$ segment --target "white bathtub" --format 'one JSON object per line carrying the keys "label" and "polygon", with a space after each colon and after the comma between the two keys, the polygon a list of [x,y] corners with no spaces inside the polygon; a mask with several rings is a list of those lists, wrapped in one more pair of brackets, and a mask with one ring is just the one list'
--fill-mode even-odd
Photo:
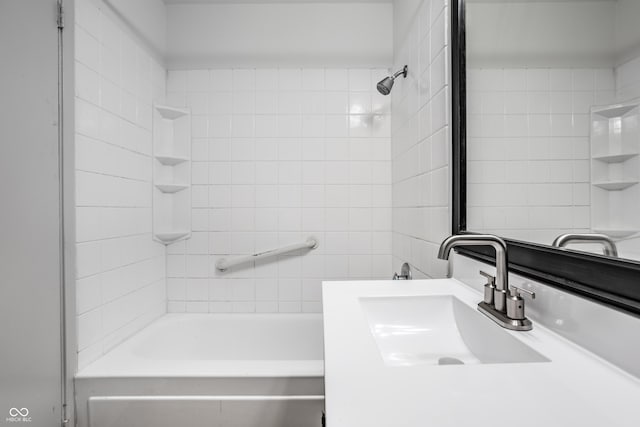
{"label": "white bathtub", "polygon": [[76,377],[77,417],[79,427],[134,426],[231,426],[292,427],[321,426],[321,415],[324,404],[322,318],[316,314],[170,314],[161,318],[78,373]]}

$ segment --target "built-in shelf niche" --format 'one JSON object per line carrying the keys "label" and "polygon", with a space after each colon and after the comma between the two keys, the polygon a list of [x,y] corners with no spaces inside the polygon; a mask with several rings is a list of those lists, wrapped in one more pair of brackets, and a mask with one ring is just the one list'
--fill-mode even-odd
{"label": "built-in shelf niche", "polygon": [[191,237],[191,115],[187,109],[155,104],[153,118],[153,156],[154,160],[153,171],[153,229],[154,239],[163,243],[168,244]]}
{"label": "built-in shelf niche", "polygon": [[634,235],[640,231],[640,215],[637,215],[637,208],[640,204],[640,143],[640,99],[625,103],[595,107],[591,111],[591,230],[619,239]]}

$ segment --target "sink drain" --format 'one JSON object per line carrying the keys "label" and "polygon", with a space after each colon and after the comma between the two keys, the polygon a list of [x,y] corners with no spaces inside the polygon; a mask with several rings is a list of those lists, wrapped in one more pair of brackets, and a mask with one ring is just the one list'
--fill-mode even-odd
{"label": "sink drain", "polygon": [[462,365],[465,363],[459,359],[452,357],[442,357],[438,359],[438,365]]}

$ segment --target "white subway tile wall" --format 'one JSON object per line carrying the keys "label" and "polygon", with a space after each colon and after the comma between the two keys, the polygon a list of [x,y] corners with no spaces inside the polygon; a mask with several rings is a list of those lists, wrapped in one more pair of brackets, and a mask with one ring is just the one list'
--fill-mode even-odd
{"label": "white subway tile wall", "polygon": [[567,232],[588,232],[590,228],[590,175],[589,114],[591,106],[615,102],[615,78],[613,69],[497,68],[468,70],[467,102],[468,186],[467,213],[468,228],[523,240],[550,244],[557,235]]}
{"label": "white subway tile wall", "polygon": [[[387,70],[355,69],[213,69],[169,71],[167,85],[168,103],[190,107],[193,115],[192,147],[193,165],[192,238],[169,246],[167,258],[168,311],[174,312],[321,312],[321,280],[387,278],[391,276],[391,214],[390,111],[389,100],[376,92],[375,83],[388,74]],[[251,263],[222,272],[215,269],[215,262],[222,257],[249,254],[303,241],[312,234],[321,242],[317,249]]]}
{"label": "white subway tile wall", "polygon": [[407,63],[409,71],[407,79],[398,78],[392,92],[392,173],[393,189],[393,266],[398,271],[402,262],[410,262],[416,278],[445,276],[447,272],[447,263],[436,258],[439,243],[451,233],[451,176],[450,95],[450,79],[449,9],[447,0],[424,0],[406,38],[395,58],[395,69],[400,69]]}
{"label": "white subway tile wall", "polygon": [[93,361],[166,311],[165,247],[151,240],[151,150],[152,104],[154,99],[163,100],[165,89],[165,71],[132,37],[122,30],[121,24],[107,12],[101,2],[90,0],[76,0],[76,63],[76,134],[75,139],[76,161],[77,338],[79,370]]}

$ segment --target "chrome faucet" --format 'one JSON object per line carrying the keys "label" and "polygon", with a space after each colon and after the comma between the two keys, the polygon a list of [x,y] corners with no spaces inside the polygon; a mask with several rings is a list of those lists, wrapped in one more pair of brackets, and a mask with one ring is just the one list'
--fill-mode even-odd
{"label": "chrome faucet", "polygon": [[402,264],[400,274],[396,273],[394,273],[392,280],[412,280],[412,274],[410,266],[407,262],[406,262]]}
{"label": "chrome faucet", "polygon": [[603,234],[589,233],[582,234],[564,234],[559,236],[553,241],[552,246],[561,248],[566,246],[571,243],[602,243],[604,255],[614,257],[618,257],[617,248],[615,244],[611,238]]}
{"label": "chrome faucet", "polygon": [[490,246],[494,248],[496,253],[496,277],[483,272],[479,272],[488,279],[484,289],[484,300],[478,304],[478,310],[503,327],[513,330],[522,331],[532,330],[532,322],[524,316],[524,301],[519,292],[525,292],[535,299],[535,293],[522,289],[514,287],[514,294],[510,292],[508,281],[508,269],[507,246],[503,239],[493,235],[473,235],[454,235],[449,237],[442,242],[438,253],[438,259],[448,260],[451,249],[457,246]]}

